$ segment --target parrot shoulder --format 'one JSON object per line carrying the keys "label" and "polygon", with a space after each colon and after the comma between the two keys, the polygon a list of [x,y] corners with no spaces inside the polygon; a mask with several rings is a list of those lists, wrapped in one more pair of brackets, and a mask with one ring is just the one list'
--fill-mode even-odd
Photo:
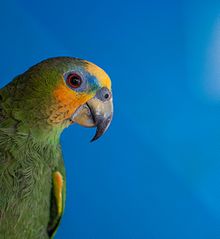
{"label": "parrot shoulder", "polygon": [[54,238],[53,237],[60,223],[61,218],[63,213],[64,207],[65,195],[65,191],[64,180],[63,176],[59,171],[55,171],[52,175],[52,183],[51,198],[51,202],[50,219],[47,230],[50,238]]}

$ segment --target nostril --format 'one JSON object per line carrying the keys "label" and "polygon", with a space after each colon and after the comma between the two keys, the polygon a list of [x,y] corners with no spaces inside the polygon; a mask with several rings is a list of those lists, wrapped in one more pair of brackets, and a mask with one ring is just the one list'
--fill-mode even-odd
{"label": "nostril", "polygon": [[108,99],[109,98],[109,94],[107,93],[104,95],[105,99]]}
{"label": "nostril", "polygon": [[99,90],[98,91],[96,95],[97,98],[102,101],[106,101],[110,100],[112,96],[110,90],[105,87],[104,87]]}

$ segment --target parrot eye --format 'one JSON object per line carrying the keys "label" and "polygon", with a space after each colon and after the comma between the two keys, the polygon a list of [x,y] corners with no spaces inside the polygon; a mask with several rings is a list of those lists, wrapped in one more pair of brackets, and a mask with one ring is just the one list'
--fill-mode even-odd
{"label": "parrot eye", "polygon": [[82,79],[78,74],[72,73],[68,75],[67,80],[67,84],[71,87],[75,89],[80,87],[82,83]]}

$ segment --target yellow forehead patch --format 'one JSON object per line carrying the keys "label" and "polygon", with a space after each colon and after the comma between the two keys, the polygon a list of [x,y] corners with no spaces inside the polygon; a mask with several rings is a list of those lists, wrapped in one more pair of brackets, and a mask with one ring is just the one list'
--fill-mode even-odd
{"label": "yellow forehead patch", "polygon": [[111,90],[111,81],[109,77],[105,71],[96,65],[90,62],[86,61],[84,62],[89,63],[85,65],[86,70],[91,74],[97,78],[97,79],[100,83],[101,87],[106,87]]}

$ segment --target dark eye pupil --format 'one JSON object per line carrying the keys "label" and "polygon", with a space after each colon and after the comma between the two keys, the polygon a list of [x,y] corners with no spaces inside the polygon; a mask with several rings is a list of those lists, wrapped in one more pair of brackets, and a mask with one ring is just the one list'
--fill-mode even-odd
{"label": "dark eye pupil", "polygon": [[76,77],[72,77],[70,81],[72,85],[79,86],[81,82],[81,80],[80,79]]}
{"label": "dark eye pupil", "polygon": [[82,80],[80,76],[76,74],[72,74],[70,75],[69,75],[67,80],[68,80],[69,85],[74,88],[76,88],[80,87],[80,86],[82,82]]}

